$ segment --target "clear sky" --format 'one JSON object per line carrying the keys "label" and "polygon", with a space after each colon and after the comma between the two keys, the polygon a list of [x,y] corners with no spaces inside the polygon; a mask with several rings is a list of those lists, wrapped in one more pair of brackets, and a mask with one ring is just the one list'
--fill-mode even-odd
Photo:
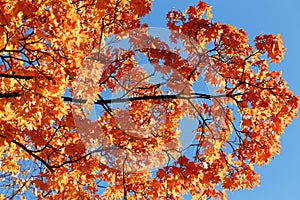
{"label": "clear sky", "polygon": [[[260,33],[267,34],[272,33],[274,34],[281,33],[283,37],[285,46],[287,48],[285,58],[276,68],[283,71],[283,75],[286,81],[288,81],[290,88],[296,95],[300,96],[300,66],[299,61],[300,57],[299,53],[300,43],[300,0],[254,0],[250,1],[236,0],[207,0],[206,2],[213,6],[212,12],[213,16],[213,21],[218,21],[230,24],[246,30],[251,41]],[[270,199],[274,200],[291,199],[296,200],[300,199],[300,144],[300,118],[298,118],[287,128],[281,139],[282,147],[281,154],[277,156],[270,164],[256,169],[261,175],[261,186],[248,191],[237,191],[229,194],[229,200],[266,200]],[[168,9],[174,8],[184,10],[187,6],[196,4],[197,0],[156,0],[152,9],[152,13],[145,18],[150,27],[165,27],[165,15]]]}

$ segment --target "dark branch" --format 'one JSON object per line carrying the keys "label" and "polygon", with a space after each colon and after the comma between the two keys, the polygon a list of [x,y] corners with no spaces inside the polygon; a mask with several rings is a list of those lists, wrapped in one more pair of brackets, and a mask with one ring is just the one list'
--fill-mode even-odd
{"label": "dark branch", "polygon": [[23,79],[28,80],[33,79],[33,76],[26,76],[22,75],[8,74],[0,74],[0,77],[7,78],[12,78]]}
{"label": "dark branch", "polygon": [[[98,100],[94,103],[97,104],[106,104],[119,103],[123,103],[132,101],[147,100],[160,100],[179,99],[183,99],[187,100],[194,99],[201,99],[199,98],[206,99],[211,99],[218,98],[231,97],[225,94],[219,95],[212,95],[206,94],[194,93],[188,96],[186,95],[161,95],[153,96],[155,95],[146,96],[142,96],[125,98],[107,99],[106,100],[104,99]],[[81,99],[77,99],[69,97],[62,97],[64,101],[78,103],[84,103],[88,100]]]}
{"label": "dark branch", "polygon": [[52,172],[54,172],[54,171],[50,165],[44,160],[40,157],[35,154],[30,150],[26,148],[27,147],[15,140],[10,141],[20,147],[29,154],[33,157],[41,162]]}
{"label": "dark branch", "polygon": [[17,92],[13,92],[9,93],[0,93],[0,98],[4,98],[17,97],[21,95]]}

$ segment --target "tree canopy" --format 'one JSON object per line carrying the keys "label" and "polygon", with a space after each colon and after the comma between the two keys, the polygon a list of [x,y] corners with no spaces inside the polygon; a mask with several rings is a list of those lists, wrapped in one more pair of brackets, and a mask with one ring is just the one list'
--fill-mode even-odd
{"label": "tree canopy", "polygon": [[[261,34],[252,39],[248,38],[246,31],[231,25],[212,21],[211,6],[201,1],[183,10],[170,10],[166,15],[166,28],[153,28],[141,23],[141,18],[151,12],[152,0],[0,0],[0,164],[0,199],[182,199],[185,194],[190,194],[195,199],[227,199],[226,192],[259,186],[259,176],[253,167],[269,163],[280,150],[280,138],[285,128],[297,116],[299,100],[289,89],[280,72],[276,71],[276,65],[283,59],[285,50],[281,35]],[[186,119],[195,122],[196,126],[187,133],[181,130],[181,123]],[[193,138],[186,146],[182,144],[189,133]]]}

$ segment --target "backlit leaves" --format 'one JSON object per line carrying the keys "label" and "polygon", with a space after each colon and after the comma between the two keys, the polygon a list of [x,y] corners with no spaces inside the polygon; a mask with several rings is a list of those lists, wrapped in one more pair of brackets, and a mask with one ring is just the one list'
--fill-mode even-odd
{"label": "backlit leaves", "polygon": [[[0,183],[1,199],[27,198],[51,199],[182,199],[184,194],[191,194],[194,199],[227,199],[225,191],[249,188],[259,185],[259,176],[253,167],[269,163],[280,150],[280,137],[286,127],[297,115],[299,100],[289,89],[280,72],[272,70],[270,63],[279,63],[283,58],[285,50],[281,35],[259,35],[252,41],[245,31],[234,26],[211,21],[211,7],[203,1],[182,11],[172,10],[167,13],[167,26],[170,31],[169,43],[150,34],[147,25],[140,24],[140,18],[151,11],[151,0],[109,0],[65,1],[60,0],[46,1],[12,1],[0,0]],[[194,140],[187,146],[183,146],[180,125],[186,117],[198,124],[190,134],[194,134]],[[128,46],[115,47],[118,41],[125,38]],[[153,68],[146,68],[141,62],[146,62]],[[201,87],[201,81],[206,83],[207,88]]]}

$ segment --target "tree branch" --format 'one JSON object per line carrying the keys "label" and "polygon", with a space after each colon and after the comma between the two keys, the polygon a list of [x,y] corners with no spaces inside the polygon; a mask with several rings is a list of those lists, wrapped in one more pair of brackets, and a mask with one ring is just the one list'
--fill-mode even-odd
{"label": "tree branch", "polygon": [[[234,96],[239,95],[241,94],[230,95],[230,96],[225,94],[217,95],[213,95],[197,93],[193,93],[188,96],[186,95],[152,95],[146,96],[148,95],[142,96],[125,98],[105,99],[98,100],[94,103],[97,104],[103,104],[122,103],[134,101],[145,100],[159,100],[178,99],[186,99],[184,100],[198,99],[202,98],[203,99],[207,99],[222,98]],[[69,102],[81,103],[85,103],[87,100],[82,99],[78,99],[69,97],[64,97],[63,95],[63,100]]]}
{"label": "tree branch", "polygon": [[20,96],[19,92],[12,92],[8,93],[0,93],[0,98],[6,98],[15,97],[19,97]]}
{"label": "tree branch", "polygon": [[28,149],[22,144],[15,140],[10,141],[20,147],[29,154],[33,157],[41,162],[52,172],[54,172],[54,171],[50,165],[44,160],[40,157],[35,154],[30,150]]}
{"label": "tree branch", "polygon": [[23,79],[28,80],[33,79],[33,76],[26,76],[22,75],[8,74],[0,74],[0,77],[7,78],[12,78]]}

